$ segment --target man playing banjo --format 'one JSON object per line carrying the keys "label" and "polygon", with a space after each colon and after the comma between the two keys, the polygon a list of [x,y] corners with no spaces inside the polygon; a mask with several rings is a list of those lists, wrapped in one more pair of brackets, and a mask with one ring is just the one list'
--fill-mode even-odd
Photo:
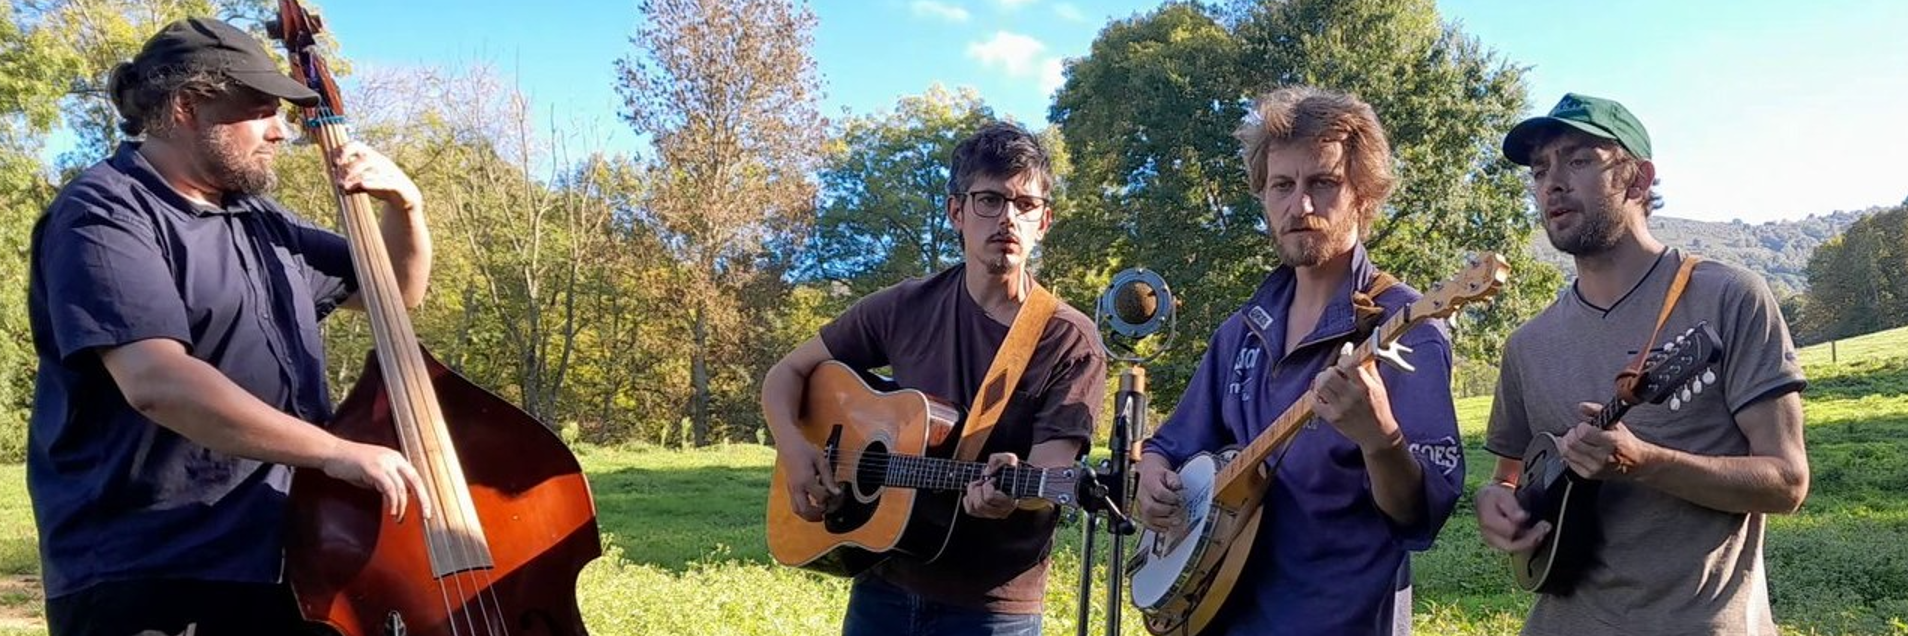
{"label": "man playing banjo", "polygon": [[1316,389],[1315,419],[1264,467],[1272,474],[1260,526],[1237,584],[1204,634],[1388,635],[1410,632],[1409,550],[1426,550],[1456,505],[1464,472],[1449,384],[1450,344],[1441,322],[1425,323],[1402,337],[1414,373],[1343,363],[1341,348],[1378,321],[1421,297],[1376,269],[1362,244],[1395,182],[1387,138],[1371,107],[1352,96],[1295,86],[1263,96],[1235,135],[1243,143],[1250,187],[1261,197],[1266,223],[1282,266],[1272,271],[1252,297],[1219,328],[1171,418],[1146,442],[1139,470],[1138,514],[1142,523],[1167,537],[1184,526],[1188,494],[1174,468],[1195,455],[1250,441],[1309,390]]}

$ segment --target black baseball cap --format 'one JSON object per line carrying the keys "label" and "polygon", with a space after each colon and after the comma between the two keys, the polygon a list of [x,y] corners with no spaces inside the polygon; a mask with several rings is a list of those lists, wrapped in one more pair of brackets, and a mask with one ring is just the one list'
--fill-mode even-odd
{"label": "black baseball cap", "polygon": [[151,38],[130,63],[139,70],[155,69],[178,64],[195,63],[216,69],[242,85],[300,106],[317,106],[321,97],[307,86],[283,73],[275,62],[251,35],[220,20],[196,17],[179,20],[167,25]]}

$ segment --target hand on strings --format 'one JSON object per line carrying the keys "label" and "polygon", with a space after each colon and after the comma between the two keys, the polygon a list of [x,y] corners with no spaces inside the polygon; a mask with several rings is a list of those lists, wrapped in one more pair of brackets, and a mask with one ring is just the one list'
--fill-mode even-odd
{"label": "hand on strings", "polygon": [[1516,500],[1514,486],[1500,482],[1484,486],[1475,495],[1480,533],[1486,544],[1498,550],[1513,553],[1532,551],[1551,529],[1549,522],[1543,520],[1527,526],[1529,515]]}
{"label": "hand on strings", "polygon": [[408,506],[412,492],[418,495],[419,513],[428,520],[433,514],[430,497],[413,465],[401,453],[386,447],[339,440],[335,449],[322,464],[322,468],[328,476],[379,492],[392,516],[401,521]]}
{"label": "hand on strings", "polygon": [[1352,354],[1355,348],[1349,343],[1345,343],[1335,363],[1319,373],[1314,382],[1314,413],[1364,450],[1371,451],[1395,445],[1402,441],[1402,434],[1389,408],[1388,395],[1374,363],[1358,364]]}
{"label": "hand on strings", "polygon": [[982,478],[968,484],[962,502],[963,508],[967,514],[978,518],[1000,519],[1009,516],[1017,507],[1015,499],[995,487],[994,476],[1004,468],[1016,466],[1020,463],[1018,457],[1011,453],[996,453],[989,456]]}
{"label": "hand on strings", "polygon": [[1186,526],[1182,492],[1183,485],[1176,471],[1172,470],[1164,459],[1157,455],[1149,454],[1144,456],[1139,466],[1137,509],[1139,523],[1157,532],[1168,533]]}
{"label": "hand on strings", "polygon": [[810,522],[822,521],[826,513],[836,508],[841,502],[841,490],[833,476],[833,468],[821,450],[801,439],[794,439],[787,443],[777,443],[778,463],[786,472],[786,484],[790,501],[798,517]]}
{"label": "hand on strings", "polygon": [[351,141],[337,149],[331,159],[338,167],[336,185],[346,193],[364,193],[384,203],[390,209],[409,213],[420,210],[423,202],[420,190],[407,174],[386,156],[358,141]]}
{"label": "hand on strings", "polygon": [[1560,451],[1570,468],[1583,477],[1596,479],[1633,478],[1649,460],[1655,447],[1639,439],[1620,421],[1605,431],[1590,422],[1602,411],[1602,405],[1586,402],[1578,405],[1582,421],[1565,434],[1559,442]]}

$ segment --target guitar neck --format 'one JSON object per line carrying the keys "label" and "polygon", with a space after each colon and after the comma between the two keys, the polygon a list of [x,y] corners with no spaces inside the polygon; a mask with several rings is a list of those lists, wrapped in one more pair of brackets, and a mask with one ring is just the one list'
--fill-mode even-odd
{"label": "guitar neck", "polygon": [[[1271,424],[1230,460],[1215,478],[1215,497],[1225,504],[1234,506],[1241,505],[1256,494],[1245,487],[1249,481],[1242,478],[1259,468],[1278,449],[1284,447],[1314,416],[1315,392],[1308,389]],[[1375,347],[1390,345],[1412,328],[1433,317],[1415,314],[1413,306],[1408,306],[1384,322],[1373,332],[1373,336],[1360,343],[1352,355],[1361,364],[1369,362],[1374,356]]]}
{"label": "guitar neck", "polygon": [[1612,398],[1604,404],[1598,415],[1592,419],[1591,423],[1601,429],[1608,430],[1626,414],[1634,405],[1619,396]]}
{"label": "guitar neck", "polygon": [[[970,484],[985,477],[986,463],[920,456],[884,454],[880,455],[864,455],[857,464],[861,473],[879,472],[882,486],[931,491],[963,491]],[[1013,498],[1039,498],[1062,504],[1072,504],[1077,475],[1071,468],[1043,468],[1028,466],[1001,467],[991,479],[999,490]]]}

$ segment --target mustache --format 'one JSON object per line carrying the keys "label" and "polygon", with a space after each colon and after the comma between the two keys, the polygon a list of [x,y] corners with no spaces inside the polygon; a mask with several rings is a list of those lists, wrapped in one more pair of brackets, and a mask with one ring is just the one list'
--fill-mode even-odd
{"label": "mustache", "polygon": [[1298,220],[1288,225],[1284,232],[1288,233],[1302,231],[1324,231],[1330,229],[1330,224],[1314,217],[1307,218]]}

